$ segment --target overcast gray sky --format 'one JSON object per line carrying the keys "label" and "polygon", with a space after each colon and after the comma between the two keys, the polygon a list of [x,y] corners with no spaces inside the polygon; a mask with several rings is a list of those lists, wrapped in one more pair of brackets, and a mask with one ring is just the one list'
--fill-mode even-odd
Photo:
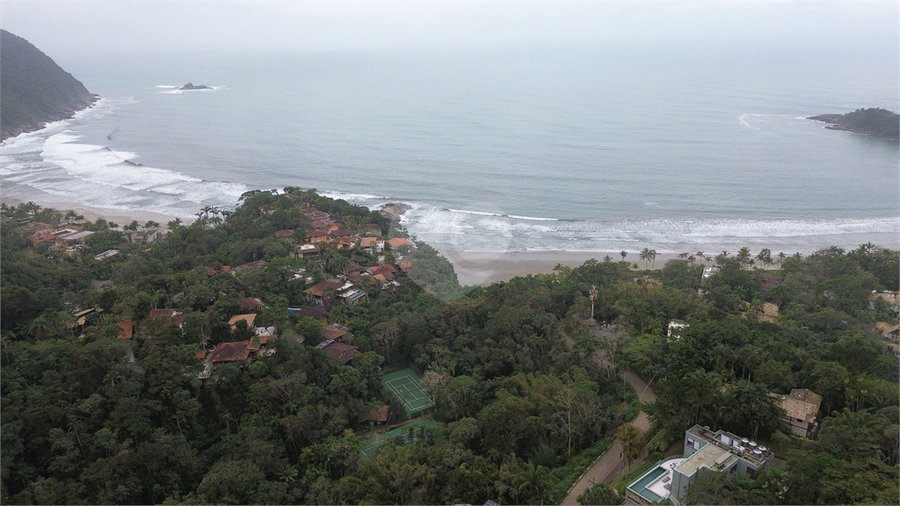
{"label": "overcast gray sky", "polygon": [[720,44],[736,41],[766,41],[770,43],[801,44],[827,43],[869,45],[897,53],[898,44],[898,1],[868,2],[499,2],[321,2],[207,1],[203,2],[143,1],[4,1],[0,3],[1,27],[25,38],[51,56],[121,52],[167,52],[180,49],[317,50],[440,48],[585,43],[614,44],[662,44],[676,42]]}

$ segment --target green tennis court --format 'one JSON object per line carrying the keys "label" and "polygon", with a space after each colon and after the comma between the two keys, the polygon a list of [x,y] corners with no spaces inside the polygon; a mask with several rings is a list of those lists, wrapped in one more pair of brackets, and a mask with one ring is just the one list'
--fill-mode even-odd
{"label": "green tennis court", "polygon": [[428,388],[415,373],[410,369],[404,369],[383,376],[382,383],[385,390],[390,392],[401,402],[408,416],[412,416],[430,408],[435,405]]}
{"label": "green tennis court", "polygon": [[365,444],[359,450],[362,455],[367,458],[373,458],[382,447],[396,440],[405,443],[409,443],[414,441],[423,435],[423,430],[438,426],[437,422],[430,420],[419,420],[391,430],[383,434],[381,434],[367,440]]}

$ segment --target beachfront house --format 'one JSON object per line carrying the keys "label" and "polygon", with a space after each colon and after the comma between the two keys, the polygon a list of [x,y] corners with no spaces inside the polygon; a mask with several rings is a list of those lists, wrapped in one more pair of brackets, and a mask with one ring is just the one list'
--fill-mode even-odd
{"label": "beachfront house", "polygon": [[696,425],[685,433],[683,456],[661,461],[628,485],[624,505],[653,505],[667,502],[677,504],[684,498],[689,487],[700,473],[706,471],[722,473],[732,482],[738,473],[755,480],[758,473],[769,469],[774,461],[774,454],[767,448],[747,439],[722,430],[714,432],[707,427]]}

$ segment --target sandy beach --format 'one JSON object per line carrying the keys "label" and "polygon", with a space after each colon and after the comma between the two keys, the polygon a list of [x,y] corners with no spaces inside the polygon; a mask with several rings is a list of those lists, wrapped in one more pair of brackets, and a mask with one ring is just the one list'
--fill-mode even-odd
{"label": "sandy beach", "polygon": [[[551,273],[558,264],[567,267],[578,267],[588,260],[593,259],[601,262],[607,255],[615,262],[623,260],[619,252],[589,252],[543,251],[521,252],[512,251],[501,253],[479,252],[462,252],[444,253],[452,263],[461,285],[487,285],[500,281],[507,281],[517,276]],[[639,253],[627,253],[625,260],[630,263],[637,263],[640,269],[664,266],[667,261],[677,258],[679,254],[657,254],[655,261],[646,266],[647,262],[641,261]]]}
{"label": "sandy beach", "polygon": [[[162,229],[167,229],[166,224],[176,218],[162,213],[138,210],[121,210],[86,206],[80,203],[63,201],[33,201],[43,208],[51,208],[65,213],[70,210],[84,216],[85,220],[93,222],[100,217],[123,226],[127,225],[136,220],[142,225],[148,221],[154,221],[160,224]],[[10,206],[17,206],[25,201],[5,196],[0,196],[0,201]]]}

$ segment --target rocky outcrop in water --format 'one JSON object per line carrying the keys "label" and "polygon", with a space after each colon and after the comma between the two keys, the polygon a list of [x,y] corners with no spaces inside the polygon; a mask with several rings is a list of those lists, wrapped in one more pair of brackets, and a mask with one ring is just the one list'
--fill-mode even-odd
{"label": "rocky outcrop in water", "polygon": [[180,90],[187,91],[200,90],[204,90],[213,89],[212,87],[205,85],[194,85],[190,82],[178,88]]}
{"label": "rocky outcrop in water", "polygon": [[407,204],[401,203],[389,203],[383,205],[379,211],[382,216],[391,220],[399,220],[402,215],[412,207]]}

